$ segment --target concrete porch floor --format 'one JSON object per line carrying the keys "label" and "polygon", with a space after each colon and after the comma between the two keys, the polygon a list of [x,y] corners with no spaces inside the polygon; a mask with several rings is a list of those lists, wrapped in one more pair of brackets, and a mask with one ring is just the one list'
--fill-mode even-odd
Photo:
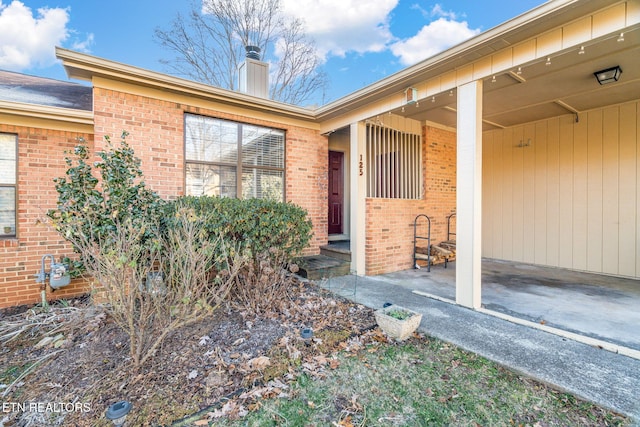
{"label": "concrete porch floor", "polygon": [[[640,351],[640,280],[628,279],[506,261],[482,259],[482,307],[488,310],[600,340]],[[442,265],[432,266],[430,273],[426,269],[410,270],[378,276],[377,280],[390,281],[401,286],[446,300],[455,301],[455,261],[445,269]]]}

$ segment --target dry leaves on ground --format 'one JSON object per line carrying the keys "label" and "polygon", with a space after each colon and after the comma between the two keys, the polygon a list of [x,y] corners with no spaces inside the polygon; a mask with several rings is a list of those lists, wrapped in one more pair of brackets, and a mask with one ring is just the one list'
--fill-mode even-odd
{"label": "dry leaves on ground", "polygon": [[[151,362],[135,373],[131,371],[127,337],[103,311],[82,301],[67,310],[53,309],[51,314],[36,318],[27,312],[4,317],[0,335],[6,338],[1,341],[0,365],[18,369],[31,364],[46,355],[51,355],[7,390],[5,399],[21,402],[82,402],[92,407],[89,413],[56,414],[58,422],[81,426],[107,425],[103,415],[109,405],[120,400],[132,401],[134,410],[128,419],[134,425],[166,425],[191,414],[205,412],[191,422],[223,416],[235,418],[258,406],[261,399],[287,396],[288,384],[303,372],[316,377],[323,377],[327,371],[339,367],[339,362],[330,355],[337,349],[361,348],[360,334],[374,325],[372,310],[336,297],[312,284],[298,283],[289,291],[289,298],[282,301],[268,313],[258,317],[226,307],[215,312],[211,318],[179,331],[168,338]],[[25,414],[9,414],[14,425],[26,425]],[[299,333],[306,328],[313,330],[313,339],[303,339]],[[10,383],[14,380],[8,374],[0,378],[0,383]],[[55,338],[60,333],[64,337],[42,343],[44,337]]]}

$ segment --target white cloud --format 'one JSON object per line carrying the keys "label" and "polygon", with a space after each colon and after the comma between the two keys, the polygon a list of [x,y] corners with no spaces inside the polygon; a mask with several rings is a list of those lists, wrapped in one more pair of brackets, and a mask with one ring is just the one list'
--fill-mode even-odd
{"label": "white cloud", "polygon": [[89,52],[90,48],[94,41],[94,36],[91,32],[85,40],[79,41],[75,41],[72,45],[72,49],[75,50],[85,52]]}
{"label": "white cloud", "polygon": [[314,39],[320,55],[324,58],[328,55],[344,56],[348,52],[362,53],[383,51],[394,38],[389,29],[388,17],[397,4],[399,0],[377,0],[374,4],[360,0],[283,0],[283,9],[286,14],[304,20],[307,35]]}
{"label": "white cloud", "polygon": [[389,25],[390,15],[400,0],[379,0],[373,4],[359,0],[283,0],[283,9],[286,14],[304,21],[307,35],[314,39],[321,57],[325,58],[329,55],[343,56],[348,52],[363,54],[371,52],[381,52],[389,49],[398,58],[403,65],[410,65],[427,58],[478,34],[481,30],[469,28],[468,24],[456,12],[444,10],[440,4],[436,4],[430,9],[424,9],[418,4],[413,4],[411,8],[420,12],[426,21],[433,20],[423,27],[415,36],[399,41],[391,32]]}
{"label": "white cloud", "polygon": [[441,17],[454,21],[458,20],[458,17],[456,13],[452,11],[445,11],[440,4],[435,4],[430,13],[431,18],[432,17]]}
{"label": "white cloud", "polygon": [[[15,0],[9,4],[5,4],[0,0],[0,68],[19,71],[39,66],[46,67],[55,62],[55,55],[54,46],[63,44],[69,37],[70,31],[67,27],[69,19],[69,10],[65,8],[39,8],[36,15],[31,9],[19,1]],[[87,45],[83,44],[92,41],[92,35],[78,46],[86,49]]]}
{"label": "white cloud", "polygon": [[451,11],[445,11],[440,4],[435,4],[430,11],[424,8],[419,4],[411,4],[410,9],[419,11],[423,17],[423,18],[427,19],[436,17],[440,18],[441,17],[446,18],[453,21],[459,20],[457,12]]}
{"label": "white cloud", "polygon": [[466,21],[460,22],[442,17],[424,26],[414,37],[397,42],[391,45],[391,50],[394,55],[400,58],[400,62],[404,65],[411,65],[443,51],[452,46],[477,35],[480,31],[479,29],[470,29]]}

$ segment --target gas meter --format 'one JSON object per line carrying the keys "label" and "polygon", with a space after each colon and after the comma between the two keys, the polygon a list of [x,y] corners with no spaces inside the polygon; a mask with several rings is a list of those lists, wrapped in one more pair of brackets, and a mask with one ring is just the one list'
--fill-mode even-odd
{"label": "gas meter", "polygon": [[[56,263],[53,255],[46,255],[42,257],[42,262],[41,271],[36,276],[36,282],[45,285],[47,277],[49,280],[49,285],[54,291],[70,284],[71,278],[68,267],[62,263]],[[45,269],[45,262],[46,258],[50,258],[50,269],[47,273]]]}

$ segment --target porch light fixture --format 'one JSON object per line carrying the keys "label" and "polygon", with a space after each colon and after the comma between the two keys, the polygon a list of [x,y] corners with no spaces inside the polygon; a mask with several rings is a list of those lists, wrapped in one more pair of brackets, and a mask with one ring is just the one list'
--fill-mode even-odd
{"label": "porch light fixture", "polygon": [[405,97],[405,103],[408,104],[412,104],[417,102],[418,96],[417,89],[415,88],[410,87],[406,89],[404,93]]}
{"label": "porch light fixture", "polygon": [[599,84],[602,85],[615,82],[619,80],[622,71],[619,65],[614,67],[603,70],[595,72],[594,74]]}

